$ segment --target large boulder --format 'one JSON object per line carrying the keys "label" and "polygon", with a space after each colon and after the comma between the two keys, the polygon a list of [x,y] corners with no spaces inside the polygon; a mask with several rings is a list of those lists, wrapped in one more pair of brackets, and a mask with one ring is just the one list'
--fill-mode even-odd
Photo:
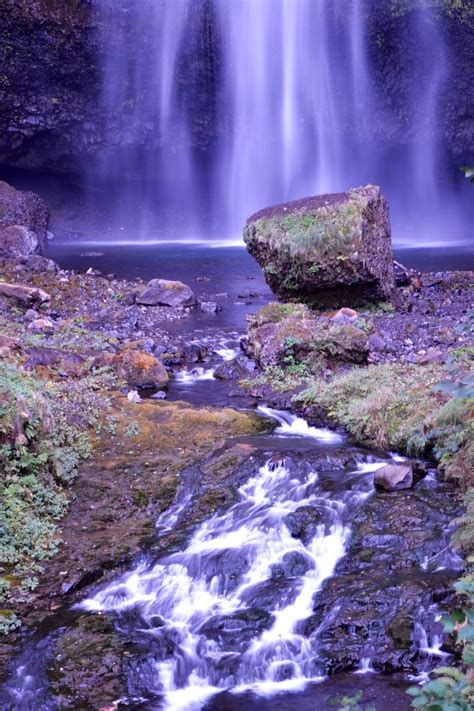
{"label": "large boulder", "polygon": [[374,483],[377,488],[391,491],[393,490],[408,489],[413,486],[413,468],[411,462],[389,464],[377,470],[374,477]]}
{"label": "large boulder", "polygon": [[0,181],[0,255],[16,259],[25,258],[36,252],[41,252],[44,246],[49,218],[49,211],[46,204],[42,198],[33,192],[26,192],[17,190],[6,182]]}
{"label": "large boulder", "polygon": [[159,305],[176,307],[177,306],[191,306],[197,303],[196,297],[190,287],[179,281],[173,281],[161,279],[153,279],[147,283],[146,287],[136,298],[137,303],[142,305],[153,306]]}
{"label": "large boulder", "polygon": [[267,283],[279,297],[292,300],[300,300],[317,305],[349,304],[361,299],[382,299],[388,297],[394,288],[393,263],[388,206],[378,187],[369,185],[346,192],[316,196],[265,209],[249,218],[244,228],[244,240],[250,253],[255,257],[263,269]]}

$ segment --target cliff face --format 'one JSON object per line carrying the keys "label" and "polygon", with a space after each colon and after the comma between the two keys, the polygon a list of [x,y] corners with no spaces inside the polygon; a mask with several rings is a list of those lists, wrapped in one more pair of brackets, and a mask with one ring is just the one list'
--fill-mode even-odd
{"label": "cliff face", "polygon": [[[0,163],[28,168],[45,168],[67,172],[78,172],[85,161],[99,157],[127,141],[127,107],[118,107],[112,126],[108,125],[102,112],[100,97],[104,47],[102,22],[94,0],[0,0]],[[413,126],[407,99],[416,95],[417,83],[424,79],[411,71],[410,34],[406,29],[413,20],[413,9],[407,6],[394,13],[393,4],[367,0],[366,11],[370,20],[368,35],[370,59],[377,89],[379,109],[369,115],[370,137],[396,145],[413,142]],[[471,74],[474,58],[474,23],[472,11],[450,12],[440,8],[447,48],[448,68],[441,104],[441,120],[437,128],[441,141],[450,153],[467,160],[474,143],[474,123],[472,115],[474,96]],[[192,144],[204,155],[226,128],[218,117],[216,106],[219,78],[219,57],[218,34],[212,24],[212,0],[197,0],[193,6],[195,21],[202,25],[202,44],[187,47],[177,71],[180,90],[193,98],[185,103],[194,109],[187,118]],[[139,135],[144,148],[154,144],[156,137],[153,127],[146,127]],[[130,38],[131,52],[140,47],[142,38]],[[127,4],[124,0],[117,0],[117,11],[123,11]],[[430,62],[428,57],[425,69],[429,75]]]}
{"label": "cliff face", "polygon": [[43,168],[71,171],[75,169],[78,157],[90,149],[90,144],[94,142],[97,120],[97,100],[99,85],[97,30],[92,21],[91,6],[89,0],[0,0],[0,162],[24,167]]}
{"label": "cliff face", "polygon": [[[390,3],[381,3],[377,0],[365,0],[368,23],[367,37],[369,58],[377,94],[378,110],[374,114],[371,129],[383,140],[400,145],[414,142],[416,126],[414,119],[417,115],[422,121],[425,108],[416,98],[423,94],[424,85],[429,82],[440,55],[444,52],[443,90],[438,99],[439,123],[432,130],[437,131],[439,140],[452,155],[462,157],[474,151],[474,87],[472,81],[472,68],[474,64],[474,8],[467,2],[451,3],[446,0],[394,0]],[[435,22],[439,26],[442,39],[440,43],[432,41],[431,26]],[[424,59],[422,63],[413,61],[422,43]]]}

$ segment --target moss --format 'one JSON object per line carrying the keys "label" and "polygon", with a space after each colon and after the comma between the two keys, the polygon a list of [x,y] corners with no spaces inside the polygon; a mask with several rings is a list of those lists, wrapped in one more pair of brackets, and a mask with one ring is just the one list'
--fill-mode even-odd
{"label": "moss", "polygon": [[336,377],[330,382],[316,380],[310,388],[297,396],[297,404],[308,407],[315,407],[327,413],[334,422],[345,427],[357,443],[381,449],[394,449],[416,455],[433,452],[447,476],[459,478],[465,487],[471,485],[474,460],[473,422],[474,400],[469,390],[460,391],[460,396],[452,396],[441,385],[448,374],[445,367],[435,364],[424,366],[401,364],[381,364],[352,370],[347,374]]}
{"label": "moss", "polygon": [[[270,243],[277,239],[280,249],[286,249],[290,258],[302,254],[316,262],[322,261],[338,252],[342,258],[350,254],[357,249],[362,232],[361,228],[364,200],[355,193],[350,193],[350,199],[346,202],[335,206],[329,205],[320,207],[314,212],[299,211],[286,215],[279,215],[258,220],[253,224],[257,234]],[[311,274],[319,271],[318,263],[309,267]],[[297,275],[286,274],[286,281],[291,283],[293,278],[297,279]],[[269,265],[266,272],[276,268]]]}
{"label": "moss", "polygon": [[254,328],[269,323],[278,323],[288,318],[307,318],[311,317],[311,312],[307,307],[301,304],[284,303],[273,302],[261,308],[256,314],[251,316],[249,324],[249,328]]}
{"label": "moss", "polygon": [[474,9],[470,0],[391,0],[390,7],[391,14],[396,17],[400,17],[414,10],[424,9],[434,11],[437,15],[444,14],[451,18],[456,19],[463,23],[471,21],[474,16]]}

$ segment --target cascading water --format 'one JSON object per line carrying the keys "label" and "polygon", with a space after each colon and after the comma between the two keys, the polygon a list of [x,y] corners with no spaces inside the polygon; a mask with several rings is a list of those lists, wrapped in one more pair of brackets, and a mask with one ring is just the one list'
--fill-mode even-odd
{"label": "cascading water", "polygon": [[[143,565],[83,602],[79,607],[92,612],[115,612],[119,629],[133,629],[153,640],[153,651],[134,672],[130,684],[138,694],[140,687],[163,701],[167,710],[201,709],[208,697],[230,687],[238,693],[248,688],[266,694],[301,688],[310,680],[318,680],[321,675],[316,638],[308,639],[301,626],[312,613],[314,596],[344,553],[349,536],[351,518],[373,489],[370,473],[384,463],[360,463],[355,470],[345,472],[342,489],[335,481],[330,470],[318,472],[292,465],[291,459],[276,453],[238,489],[238,501],[225,514],[217,514],[199,527],[184,550],[167,556],[151,567]],[[276,434],[285,437],[309,437],[318,442],[340,444],[341,438],[334,433],[309,427],[301,420],[286,413],[263,410],[279,422]],[[313,520],[302,540],[291,534],[292,516],[301,511],[312,512]],[[175,512],[173,519],[176,524],[180,512]]]}
{"label": "cascading water", "polygon": [[[239,235],[245,217],[266,205],[316,193],[337,191],[368,182],[380,183],[394,206],[395,224],[408,227],[417,213],[428,238],[434,242],[433,225],[439,221],[440,197],[443,193],[443,214],[447,215],[452,189],[450,171],[442,147],[440,98],[449,76],[449,58],[444,41],[440,18],[424,6],[410,11],[398,29],[402,87],[389,88],[374,63],[374,5],[368,0],[354,0],[342,3],[335,0],[198,0],[141,0],[100,0],[97,5],[102,20],[104,47],[102,107],[111,148],[103,154],[98,168],[103,181],[119,184],[120,218],[131,217],[135,233],[144,238],[208,237],[210,232],[219,238]],[[391,137],[391,126],[402,111],[407,126],[403,136]]]}

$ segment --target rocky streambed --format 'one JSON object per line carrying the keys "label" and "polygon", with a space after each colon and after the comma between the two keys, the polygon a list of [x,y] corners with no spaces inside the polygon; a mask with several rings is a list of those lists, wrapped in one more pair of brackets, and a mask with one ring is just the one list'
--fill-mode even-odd
{"label": "rocky streambed", "polygon": [[[423,275],[396,267],[391,300],[316,310],[294,303],[270,303],[264,285],[252,278],[246,293],[231,282],[225,294],[215,288],[212,271],[195,273],[195,283],[106,276],[93,268],[77,274],[25,249],[31,249],[33,222],[16,236],[17,255],[3,255],[0,291],[0,401],[5,423],[2,435],[5,540],[2,563],[1,709],[248,709],[331,708],[334,701],[359,692],[379,710],[411,708],[406,686],[424,680],[438,662],[456,662],[460,652],[454,637],[443,632],[441,616],[455,604],[452,586],[464,564],[450,542],[461,507],[458,487],[448,477],[469,468],[469,440],[463,439],[470,406],[444,423],[443,407],[452,406],[449,392],[432,390],[443,379],[458,387],[469,371],[471,280],[470,273]],[[438,462],[431,456],[434,442],[438,448]],[[452,448],[453,426],[458,448]]]}

